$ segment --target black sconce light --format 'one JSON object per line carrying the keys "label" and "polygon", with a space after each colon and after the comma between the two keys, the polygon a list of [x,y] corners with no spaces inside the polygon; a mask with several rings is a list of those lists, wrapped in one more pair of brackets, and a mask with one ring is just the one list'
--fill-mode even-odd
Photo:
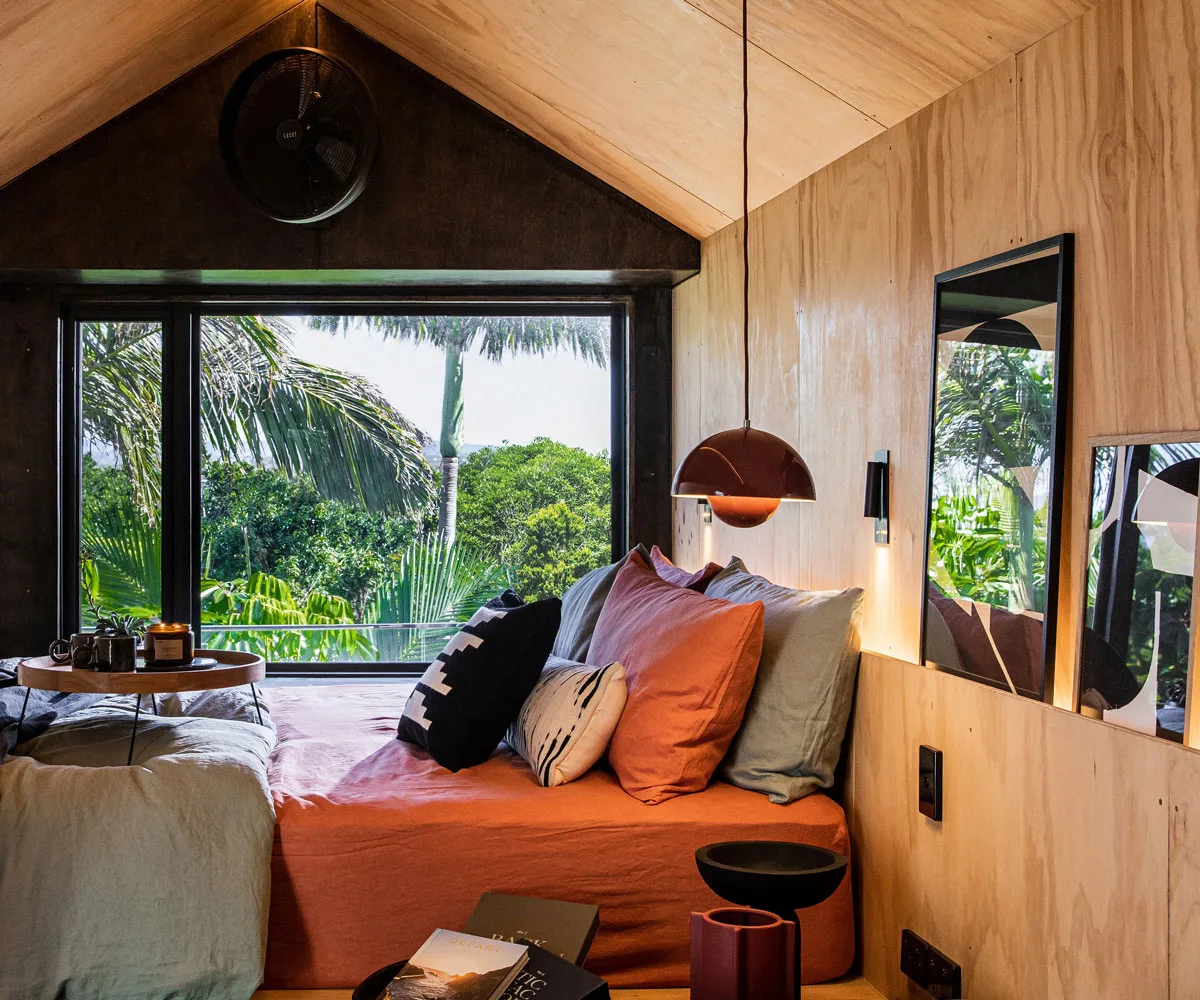
{"label": "black sconce light", "polygon": [[875,460],[867,462],[867,470],[864,509],[864,517],[875,518],[875,543],[880,544],[888,544],[890,540],[889,523],[889,452],[885,450],[878,450],[875,455]]}

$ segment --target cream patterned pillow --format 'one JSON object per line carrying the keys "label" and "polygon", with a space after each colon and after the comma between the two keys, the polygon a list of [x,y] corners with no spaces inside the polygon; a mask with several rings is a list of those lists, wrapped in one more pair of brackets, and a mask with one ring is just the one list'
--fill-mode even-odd
{"label": "cream patterned pillow", "polygon": [[624,666],[618,662],[602,666],[594,666],[550,656],[537,683],[504,740],[529,763],[541,786],[555,786],[572,781],[582,776],[603,756],[625,706],[627,690]]}

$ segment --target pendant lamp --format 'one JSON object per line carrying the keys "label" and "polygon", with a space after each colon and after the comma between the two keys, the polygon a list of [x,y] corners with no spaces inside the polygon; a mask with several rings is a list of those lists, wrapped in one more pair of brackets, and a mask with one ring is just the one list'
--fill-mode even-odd
{"label": "pendant lamp", "polygon": [[748,84],[748,0],[742,2],[743,163],[743,301],[744,421],[741,428],[722,431],[705,439],[686,456],[676,472],[672,487],[672,496],[706,499],[716,516],[734,527],[752,527],[762,524],[774,514],[781,502],[816,500],[812,476],[804,460],[788,443],[773,434],[750,427],[749,382],[749,276],[748,217],[749,213]]}

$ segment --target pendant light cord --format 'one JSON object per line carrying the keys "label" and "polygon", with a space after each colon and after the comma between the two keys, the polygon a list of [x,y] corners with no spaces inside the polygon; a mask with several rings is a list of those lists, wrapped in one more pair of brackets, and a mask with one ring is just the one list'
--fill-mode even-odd
{"label": "pendant light cord", "polygon": [[748,60],[748,0],[742,0],[742,96],[743,127],[742,148],[743,183],[742,187],[743,227],[743,319],[744,363],[744,429],[750,429],[750,358],[749,335],[749,279],[750,273],[749,252],[749,111]]}

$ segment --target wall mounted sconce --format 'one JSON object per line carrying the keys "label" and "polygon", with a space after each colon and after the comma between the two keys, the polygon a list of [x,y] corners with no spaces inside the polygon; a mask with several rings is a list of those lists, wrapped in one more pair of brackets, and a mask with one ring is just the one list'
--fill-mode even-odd
{"label": "wall mounted sconce", "polygon": [[712,507],[705,498],[701,498],[696,501],[700,509],[701,521],[705,524],[711,524],[713,519]]}
{"label": "wall mounted sconce", "polygon": [[889,454],[888,450],[878,450],[875,454],[875,459],[867,463],[864,516],[875,519],[875,543],[880,544],[888,544],[890,540],[889,511],[889,485],[890,471]]}

